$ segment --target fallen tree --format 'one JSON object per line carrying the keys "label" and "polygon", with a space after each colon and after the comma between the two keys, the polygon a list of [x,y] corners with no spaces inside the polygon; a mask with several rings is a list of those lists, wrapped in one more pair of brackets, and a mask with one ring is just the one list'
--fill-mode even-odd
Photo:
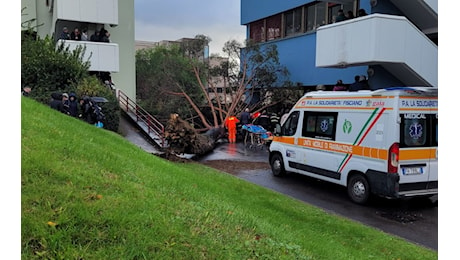
{"label": "fallen tree", "polygon": [[197,130],[186,121],[180,118],[178,114],[171,114],[165,128],[165,138],[168,144],[167,152],[171,154],[189,154],[202,155],[208,153],[214,149],[218,139],[224,136],[224,129],[219,127],[211,129],[204,134],[200,134]]}

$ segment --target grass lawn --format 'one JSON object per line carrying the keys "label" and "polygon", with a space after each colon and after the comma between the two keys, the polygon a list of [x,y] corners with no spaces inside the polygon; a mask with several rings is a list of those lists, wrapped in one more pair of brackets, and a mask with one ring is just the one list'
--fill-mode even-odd
{"label": "grass lawn", "polygon": [[174,163],[147,153],[117,134],[91,125],[53,110],[28,98],[22,97],[21,109],[21,259],[28,259],[373,259],[437,259],[437,252],[414,244],[336,215],[332,215],[320,209],[197,163]]}

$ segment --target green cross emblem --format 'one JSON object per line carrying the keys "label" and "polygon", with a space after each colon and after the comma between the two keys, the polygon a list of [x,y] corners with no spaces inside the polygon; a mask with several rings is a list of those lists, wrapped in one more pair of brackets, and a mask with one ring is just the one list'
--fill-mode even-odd
{"label": "green cross emblem", "polygon": [[345,119],[343,126],[343,132],[349,134],[351,132],[352,128],[352,123],[349,121]]}

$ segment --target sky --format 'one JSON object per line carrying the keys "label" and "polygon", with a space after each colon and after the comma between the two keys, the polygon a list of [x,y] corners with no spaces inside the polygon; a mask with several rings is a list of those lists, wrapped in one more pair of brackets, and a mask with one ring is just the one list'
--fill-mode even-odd
{"label": "sky", "polygon": [[221,53],[225,42],[232,40],[236,40],[242,43],[245,39],[246,28],[240,24],[240,0],[169,0],[165,1],[161,0],[134,0],[135,8],[135,39],[141,41],[177,40],[183,38],[193,38],[197,35],[202,34],[211,38],[210,47],[210,54]]}

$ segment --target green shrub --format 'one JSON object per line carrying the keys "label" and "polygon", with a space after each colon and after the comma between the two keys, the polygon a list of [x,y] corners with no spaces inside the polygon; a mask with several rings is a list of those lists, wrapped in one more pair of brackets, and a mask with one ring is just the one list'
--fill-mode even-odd
{"label": "green shrub", "polygon": [[22,87],[26,86],[31,87],[32,91],[29,96],[42,103],[49,104],[51,92],[70,92],[75,89],[75,85],[84,78],[88,76],[89,62],[83,62],[83,58],[84,48],[78,48],[71,52],[68,47],[64,47],[62,43],[57,45],[51,37],[47,36],[43,39],[30,37],[24,37],[21,46],[21,77]]}
{"label": "green shrub", "polygon": [[27,86],[31,88],[30,97],[44,104],[49,105],[51,98],[51,94],[57,92],[76,93],[78,98],[85,96],[99,96],[104,97],[110,102],[100,104],[105,115],[104,128],[113,131],[118,130],[120,112],[115,94],[105,86],[94,76],[90,76],[88,70],[90,66],[89,61],[83,61],[83,57],[85,49],[81,46],[72,51],[62,43],[58,45],[51,37],[47,36],[43,39],[36,37],[32,34],[23,33],[22,37],[21,54],[21,87]]}

